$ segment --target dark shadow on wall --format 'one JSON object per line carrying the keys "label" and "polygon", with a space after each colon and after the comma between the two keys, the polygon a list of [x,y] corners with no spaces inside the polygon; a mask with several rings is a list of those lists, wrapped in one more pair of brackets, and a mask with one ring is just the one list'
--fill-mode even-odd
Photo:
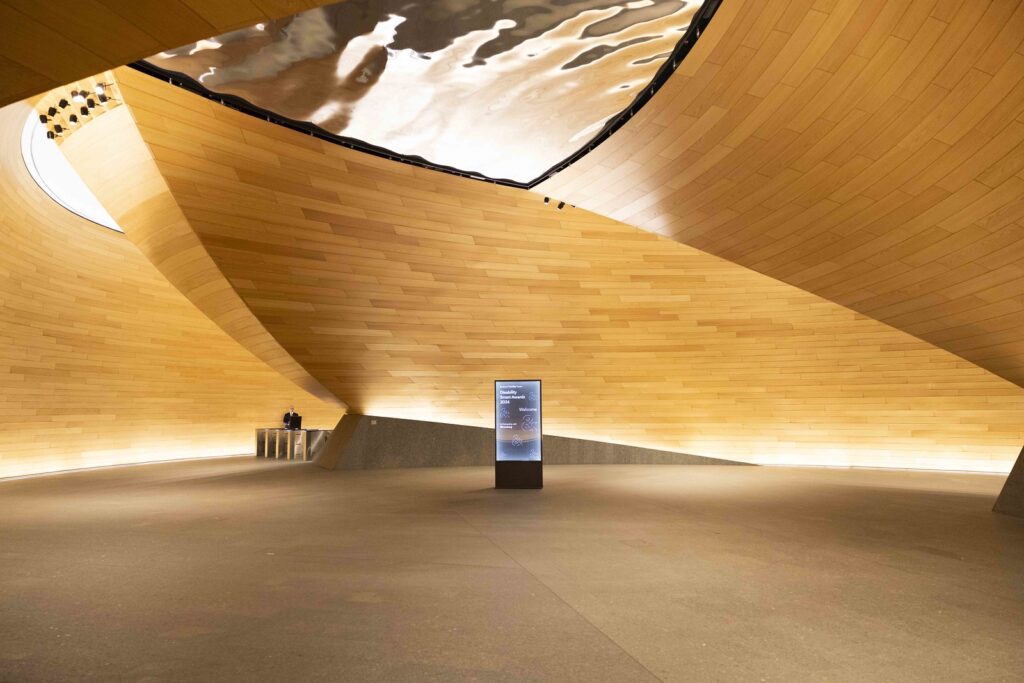
{"label": "dark shadow on wall", "polygon": [[1008,477],[994,506],[993,511],[1003,514],[1024,518],[1024,448],[1022,448],[1017,460]]}
{"label": "dark shadow on wall", "polygon": [[[494,463],[494,429],[421,421],[348,414],[338,424],[316,462],[323,468],[349,470],[427,467],[490,466]],[[546,464],[668,464],[693,465],[746,465],[739,462],[610,443],[546,435],[543,439],[543,459]]]}

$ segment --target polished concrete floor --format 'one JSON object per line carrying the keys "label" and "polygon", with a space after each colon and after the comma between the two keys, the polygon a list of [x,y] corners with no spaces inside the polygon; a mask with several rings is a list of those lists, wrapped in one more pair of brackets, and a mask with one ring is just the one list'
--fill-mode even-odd
{"label": "polished concrete floor", "polygon": [[0,680],[455,680],[1019,681],[1024,679],[1024,522],[989,512],[1002,478],[987,475],[706,466],[567,466],[546,468],[543,492],[493,491],[490,468],[461,468],[329,473],[308,465],[235,458],[110,469],[0,482]]}

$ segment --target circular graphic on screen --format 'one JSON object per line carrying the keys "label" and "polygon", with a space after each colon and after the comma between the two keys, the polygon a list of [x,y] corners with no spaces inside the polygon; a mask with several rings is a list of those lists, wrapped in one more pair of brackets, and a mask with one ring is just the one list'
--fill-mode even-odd
{"label": "circular graphic on screen", "polygon": [[501,419],[508,420],[511,416],[511,410],[507,407],[502,407],[500,413]]}
{"label": "circular graphic on screen", "polygon": [[533,431],[536,427],[536,420],[535,416],[531,414],[528,414],[522,418],[522,428],[527,431]]}
{"label": "circular graphic on screen", "polygon": [[521,438],[518,434],[514,434],[511,442],[514,447],[518,447],[522,446],[522,442],[523,443]]}

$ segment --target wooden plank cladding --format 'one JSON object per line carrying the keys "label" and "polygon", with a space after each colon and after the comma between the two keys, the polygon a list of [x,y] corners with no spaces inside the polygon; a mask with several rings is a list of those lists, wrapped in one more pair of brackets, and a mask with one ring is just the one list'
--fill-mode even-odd
{"label": "wooden plank cladding", "polygon": [[1018,0],[891,2],[884,0],[839,0],[830,2],[727,0],[682,66],[639,114],[594,152],[535,190],[720,256],[836,302],[944,348],[1020,385],[1024,383],[1024,4]]}
{"label": "wooden plank cladding", "polygon": [[[1024,436],[1024,390],[946,351],[854,311],[721,258],[581,209],[558,210],[533,193],[462,179],[361,154],[255,119],[124,68],[116,73],[127,107],[185,223],[258,321],[292,358],[335,395],[361,413],[483,426],[491,423],[491,380],[496,377],[537,376],[545,381],[545,430],[552,434],[645,446],[748,462],[1008,469]],[[144,215],[117,217],[129,235]]]}
{"label": "wooden plank cladding", "polygon": [[34,184],[21,158],[20,133],[32,109],[20,103],[0,110],[0,230],[4,243],[0,259],[0,477],[86,467],[203,456],[251,453],[254,426],[277,423],[290,401],[305,413],[309,426],[332,427],[343,410],[313,398],[276,373],[225,334],[183,297],[125,236],[79,218],[50,199]]}
{"label": "wooden plank cladding", "polygon": [[41,2],[37,0],[0,0],[0,107],[108,69],[130,63],[161,51],[326,4],[328,0],[99,0],[76,2]]}
{"label": "wooden plank cladding", "polygon": [[115,220],[124,219],[133,225],[129,237],[160,271],[201,310],[231,336],[274,369],[319,400],[336,405],[343,410],[344,405],[298,364],[263,327],[252,314],[206,252],[179,209],[145,144],[130,121],[128,110],[118,110],[81,128],[79,133],[62,144],[63,153],[79,172],[87,176],[91,189]]}

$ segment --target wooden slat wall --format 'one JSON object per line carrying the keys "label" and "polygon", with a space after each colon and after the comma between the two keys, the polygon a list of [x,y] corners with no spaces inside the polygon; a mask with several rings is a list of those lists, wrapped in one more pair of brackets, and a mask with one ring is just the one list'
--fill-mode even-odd
{"label": "wooden slat wall", "polygon": [[172,287],[125,236],[76,217],[45,196],[30,178],[20,156],[20,132],[32,109],[18,103],[0,111],[0,285],[0,477],[84,467],[186,457],[253,452],[253,427],[277,422],[291,399],[306,416],[306,425],[333,427],[342,411],[305,395],[227,336]]}
{"label": "wooden slat wall", "polygon": [[205,38],[292,14],[336,0],[0,0],[0,106],[26,98],[86,76]]}
{"label": "wooden slat wall", "polygon": [[130,121],[130,113],[122,107],[80,126],[61,146],[61,151],[87,180],[91,190],[115,220],[132,227],[126,234],[171,283],[234,339],[304,391],[344,411],[345,405],[299,365],[264,328],[249,310],[209,256],[175,202],[147,147]]}
{"label": "wooden slat wall", "polygon": [[860,314],[725,260],[583,210],[557,211],[534,194],[440,174],[349,151],[235,112],[133,71],[118,71],[126,104],[188,222],[254,314],[293,357],[335,394],[362,413],[480,425],[492,424],[492,379],[537,376],[545,381],[545,429],[552,433],[760,462],[1008,469],[1024,436],[1024,390],[956,356]]}
{"label": "wooden slat wall", "polygon": [[945,348],[1020,385],[1024,383],[1024,4],[1018,0],[726,0],[697,46],[668,83],[636,117],[597,150],[537,190],[728,259],[837,302]]}

